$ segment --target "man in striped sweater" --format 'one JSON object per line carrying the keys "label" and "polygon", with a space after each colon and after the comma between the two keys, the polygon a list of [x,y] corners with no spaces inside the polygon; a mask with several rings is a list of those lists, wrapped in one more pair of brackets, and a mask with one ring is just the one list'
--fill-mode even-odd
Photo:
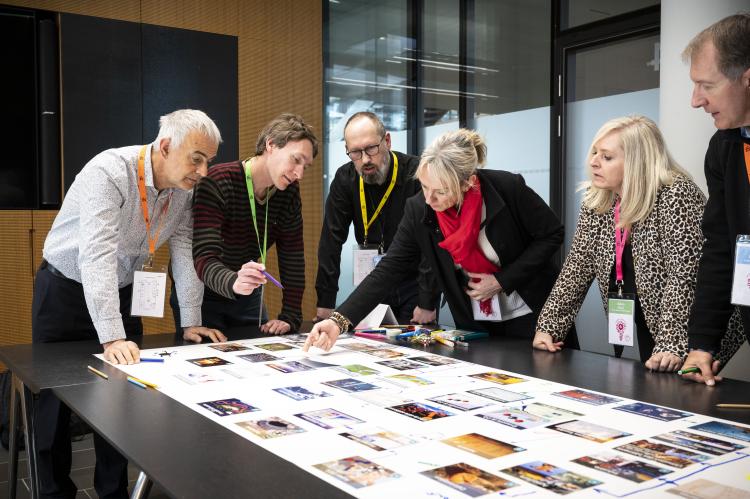
{"label": "man in striped sweater", "polygon": [[[311,128],[301,117],[293,114],[283,114],[270,122],[259,134],[254,155],[246,160],[212,166],[196,188],[194,211],[193,255],[198,276],[205,285],[202,313],[205,325],[222,330],[237,326],[256,325],[263,319],[262,333],[281,334],[298,330],[302,320],[301,303],[305,285],[303,231],[299,182],[317,154],[318,141]],[[267,249],[275,244],[277,248],[281,282],[283,289],[282,309],[277,319],[267,320],[262,301],[262,286],[267,282],[263,272]]]}

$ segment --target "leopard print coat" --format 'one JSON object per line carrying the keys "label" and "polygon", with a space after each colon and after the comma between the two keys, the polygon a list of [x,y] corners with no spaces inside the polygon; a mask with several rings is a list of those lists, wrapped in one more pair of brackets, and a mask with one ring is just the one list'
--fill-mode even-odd
{"label": "leopard print coat", "polygon": [[[634,262],[636,288],[647,324],[655,343],[653,353],[670,352],[684,359],[687,353],[687,327],[690,309],[694,299],[698,265],[704,240],[700,225],[705,203],[704,195],[693,181],[678,175],[672,184],[660,188],[654,208],[646,219],[632,226],[630,240]],[[539,316],[537,330],[551,334],[556,342],[563,340],[572,325],[592,282],[596,277],[605,313],[611,272],[615,259],[614,206],[602,215],[582,205],[572,245],[560,274]],[[725,363],[744,342],[744,332],[739,312],[736,308],[728,324],[728,329],[716,358]]]}

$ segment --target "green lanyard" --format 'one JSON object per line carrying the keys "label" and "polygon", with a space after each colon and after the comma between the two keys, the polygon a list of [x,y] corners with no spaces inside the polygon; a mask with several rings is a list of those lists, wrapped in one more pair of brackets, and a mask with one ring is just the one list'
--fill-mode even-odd
{"label": "green lanyard", "polygon": [[268,215],[268,204],[270,200],[268,196],[269,189],[266,190],[266,196],[265,217],[264,230],[263,247],[260,246],[260,237],[257,225],[257,220],[254,191],[251,170],[251,166],[253,158],[251,158],[242,162],[243,170],[244,168],[248,194],[253,222],[258,242],[258,246],[260,254],[260,263],[265,265],[267,248],[267,237]]}

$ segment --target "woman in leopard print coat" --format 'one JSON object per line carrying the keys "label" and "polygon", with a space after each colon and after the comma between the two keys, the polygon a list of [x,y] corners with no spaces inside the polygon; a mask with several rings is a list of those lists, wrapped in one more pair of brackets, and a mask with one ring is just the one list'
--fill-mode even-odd
{"label": "woman in leopard print coat", "polygon": [[[632,250],[631,269],[626,268],[629,260],[625,259],[626,271],[634,281],[637,303],[636,322],[642,309],[639,344],[653,345],[652,349],[641,350],[641,359],[649,369],[663,371],[676,371],[687,354],[687,323],[694,296],[698,263],[704,238],[700,226],[705,200],[704,195],[686,172],[677,165],[668,153],[662,136],[653,121],[640,115],[609,120],[598,132],[591,147],[589,159],[590,180],[587,184],[572,245],[562,270],[539,316],[533,347],[544,350],[558,351],[579,310],[591,283],[596,277],[605,312],[608,305],[608,293],[617,289],[614,285],[615,243],[615,207],[619,200],[620,230],[628,229],[626,254]],[[736,310],[730,321],[718,358],[725,363],[743,343],[744,335],[739,315]],[[651,336],[641,337],[641,329],[647,329]]]}

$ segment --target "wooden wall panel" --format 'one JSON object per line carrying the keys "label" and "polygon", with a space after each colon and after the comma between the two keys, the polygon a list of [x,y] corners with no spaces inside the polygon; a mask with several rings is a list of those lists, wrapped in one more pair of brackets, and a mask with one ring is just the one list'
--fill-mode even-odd
{"label": "wooden wall panel", "polygon": [[33,239],[32,270],[35,276],[42,261],[42,254],[44,242],[58,212],[58,210],[32,210],[32,217]]}
{"label": "wooden wall panel", "polygon": [[155,25],[171,27],[238,36],[238,27],[240,22],[239,11],[239,0],[142,0],[142,22]]}
{"label": "wooden wall panel", "polygon": [[3,326],[0,330],[0,344],[5,344],[31,343],[31,308],[33,288],[32,281],[32,219],[30,210],[1,210],[0,215],[0,277],[0,299],[2,303],[0,310],[0,322]]}
{"label": "wooden wall panel", "polygon": [[140,13],[141,5],[139,0],[3,0],[3,4],[60,12],[71,13],[127,21],[140,22]]}

